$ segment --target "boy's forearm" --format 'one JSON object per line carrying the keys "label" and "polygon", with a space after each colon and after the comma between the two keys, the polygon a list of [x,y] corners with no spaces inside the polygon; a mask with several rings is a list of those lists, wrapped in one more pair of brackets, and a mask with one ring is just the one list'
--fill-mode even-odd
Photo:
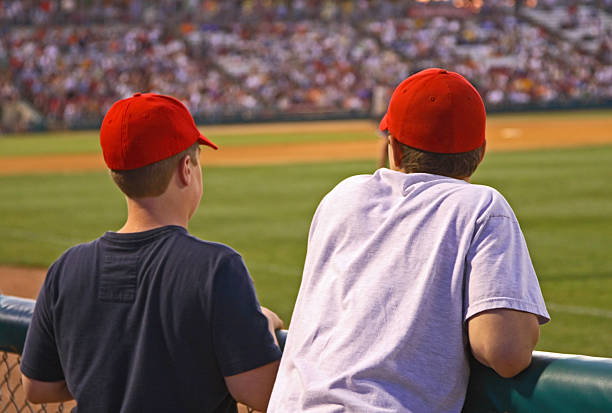
{"label": "boy's forearm", "polygon": [[508,309],[495,309],[478,314],[468,321],[468,334],[472,353],[477,360],[483,364],[494,369],[501,377],[513,377],[530,365],[532,352],[539,338],[539,326],[537,318],[534,314]]}
{"label": "boy's forearm", "polygon": [[31,379],[22,374],[22,381],[27,401],[37,404],[41,403],[60,402],[68,401],[74,398],[68,389],[65,381],[47,382]]}

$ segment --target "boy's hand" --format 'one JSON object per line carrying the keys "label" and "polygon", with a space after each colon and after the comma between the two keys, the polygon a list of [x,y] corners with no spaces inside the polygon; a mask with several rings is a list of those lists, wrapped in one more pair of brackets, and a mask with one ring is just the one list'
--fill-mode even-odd
{"label": "boy's hand", "polygon": [[272,332],[275,330],[284,328],[283,327],[283,321],[279,318],[277,314],[267,308],[262,306],[261,309],[263,313],[266,317],[268,320],[269,325]]}

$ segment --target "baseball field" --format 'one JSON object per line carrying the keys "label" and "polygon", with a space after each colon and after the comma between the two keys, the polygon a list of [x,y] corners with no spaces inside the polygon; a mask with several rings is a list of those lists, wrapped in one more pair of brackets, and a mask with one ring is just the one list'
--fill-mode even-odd
{"label": "baseball field", "polygon": [[[612,357],[612,111],[580,111],[570,112],[490,115],[487,128],[488,154],[471,182],[493,186],[506,196],[519,218],[553,321],[543,328],[538,350]],[[364,121],[269,124],[201,127],[202,132],[221,147],[219,151],[203,149],[204,198],[189,227],[197,237],[229,244],[242,254],[254,278],[261,303],[277,311],[288,325],[299,286],[310,219],[321,197],[342,179],[353,174],[373,172],[378,141],[374,124]],[[96,131],[1,136],[0,142],[0,290],[5,294],[34,297],[44,276],[45,268],[71,245],[96,238],[108,229],[119,229],[125,216],[124,200],[107,175],[100,153]]]}

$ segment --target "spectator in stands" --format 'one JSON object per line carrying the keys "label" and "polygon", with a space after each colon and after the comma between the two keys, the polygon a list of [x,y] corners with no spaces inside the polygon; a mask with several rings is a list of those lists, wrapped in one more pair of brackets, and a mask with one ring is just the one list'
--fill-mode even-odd
{"label": "spectator in stands", "polygon": [[141,1],[96,1],[75,8],[75,1],[22,1],[0,0],[0,20],[3,34],[0,38],[0,65],[7,65],[19,98],[30,102],[47,120],[48,128],[96,126],[112,102],[141,90],[173,94],[189,106],[197,119],[215,120],[230,116],[273,116],[309,113],[350,113],[366,116],[371,110],[371,101],[376,86],[393,87],[405,76],[427,66],[444,66],[460,71],[473,80],[490,108],[575,101],[604,102],[611,98],[609,77],[584,69],[593,68],[604,73],[612,60],[610,48],[612,30],[602,10],[576,11],[579,26],[602,21],[593,55],[584,53],[570,43],[517,16],[504,1],[487,2],[487,8],[480,15],[448,5],[407,4],[403,2],[361,0],[356,2],[260,0]]}

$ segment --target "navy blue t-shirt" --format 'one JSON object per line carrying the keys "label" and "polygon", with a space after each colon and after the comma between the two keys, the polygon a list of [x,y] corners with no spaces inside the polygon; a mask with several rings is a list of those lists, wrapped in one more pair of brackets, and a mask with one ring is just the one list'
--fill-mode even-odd
{"label": "navy blue t-shirt", "polygon": [[22,357],[21,370],[27,377],[42,381],[66,380],[68,388],[77,401],[76,412],[236,412],[236,405],[224,383],[224,377],[247,371],[280,359],[281,354],[267,328],[267,320],[261,311],[250,276],[239,254],[226,245],[198,240],[181,227],[167,226],[144,232],[127,234],[109,232],[93,242],[76,246],[68,250],[51,266],[38,297]]}

